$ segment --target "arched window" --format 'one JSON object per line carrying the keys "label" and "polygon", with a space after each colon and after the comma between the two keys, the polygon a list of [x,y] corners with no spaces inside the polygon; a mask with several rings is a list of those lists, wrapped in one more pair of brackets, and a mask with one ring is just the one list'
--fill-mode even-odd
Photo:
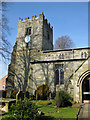
{"label": "arched window", "polygon": [[62,59],[62,55],[60,53],[59,58],[60,59]]}
{"label": "arched window", "polygon": [[83,58],[83,51],[81,54],[81,58]]}
{"label": "arched window", "polygon": [[64,59],[64,55],[62,53],[62,59]]}
{"label": "arched window", "polygon": [[60,73],[60,84],[64,84],[64,72],[61,68]]}
{"label": "arched window", "polygon": [[26,35],[31,35],[31,27],[27,28],[26,29]]}
{"label": "arched window", "polygon": [[64,84],[64,69],[63,64],[58,64],[54,67],[56,67],[55,72],[55,85],[58,85],[56,84],[60,85]]}
{"label": "arched window", "polygon": [[60,54],[59,57],[59,59],[64,59],[64,55],[62,54]]}
{"label": "arched window", "polygon": [[59,71],[60,70],[56,69],[55,74],[55,85],[59,84]]}
{"label": "arched window", "polygon": [[85,51],[84,53],[85,59],[87,57],[87,53]]}

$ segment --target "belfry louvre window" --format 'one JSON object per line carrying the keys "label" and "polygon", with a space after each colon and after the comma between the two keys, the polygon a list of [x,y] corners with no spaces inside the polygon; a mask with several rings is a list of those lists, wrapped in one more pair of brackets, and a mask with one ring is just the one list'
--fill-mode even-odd
{"label": "belfry louvre window", "polygon": [[31,27],[27,28],[26,29],[26,35],[31,35]]}

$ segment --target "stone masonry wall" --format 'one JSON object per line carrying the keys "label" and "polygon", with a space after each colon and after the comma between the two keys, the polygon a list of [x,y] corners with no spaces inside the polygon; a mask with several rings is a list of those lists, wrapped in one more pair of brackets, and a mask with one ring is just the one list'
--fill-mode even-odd
{"label": "stone masonry wall", "polygon": [[[13,48],[13,51],[11,57],[11,62],[8,68],[8,76],[7,91],[9,91],[7,95],[8,97],[11,90],[11,89],[15,90],[16,89],[24,91],[28,91],[31,93],[29,94],[34,94],[37,87],[43,84],[48,84],[52,93],[54,93],[62,89],[66,89],[71,95],[74,99],[74,101],[82,101],[82,98],[79,96],[82,96],[82,92],[81,87],[83,85],[78,85],[78,82],[81,75],[87,71],[88,71],[88,56],[89,56],[88,52],[90,48],[79,48],[73,49],[57,50],[53,50],[53,28],[47,21],[42,13],[38,16],[40,17],[32,16],[32,19],[29,19],[28,17],[24,20],[23,21],[20,17],[19,20],[17,35],[16,42]],[[61,84],[55,85],[56,78],[55,75],[56,66],[63,66],[64,76],[64,84]],[[30,27],[31,29],[31,34],[28,36],[31,36],[31,39],[29,43],[28,44],[28,48],[25,42],[26,33],[26,29]]]}
{"label": "stone masonry wall", "polygon": [[46,20],[44,17],[43,13],[38,16],[40,17],[32,16],[32,19],[27,18],[23,21],[20,17],[19,20],[19,21],[17,33],[17,41],[16,39],[17,45],[17,49],[20,50],[20,46],[23,47],[25,47],[25,43],[24,41],[26,34],[26,30],[27,28],[31,28],[31,33],[30,38],[31,36],[31,41],[29,43],[29,48],[32,49],[48,50],[52,50],[53,48],[53,29],[52,25],[50,28],[50,25]]}
{"label": "stone masonry wall", "polygon": [[[79,102],[79,87],[77,87],[77,83],[80,75],[84,72],[88,70],[88,62],[86,62],[87,64],[86,63],[86,67],[83,68],[84,65],[86,60],[87,61],[89,60],[87,60],[88,56],[88,48],[84,48],[80,49],[70,49],[66,50],[50,51],[39,51],[41,52],[41,56],[39,60],[37,58],[37,61],[35,62],[32,61],[33,65],[33,76],[37,82],[37,87],[35,89],[42,84],[48,83],[47,82],[47,77],[49,82],[54,83],[51,85],[49,85],[51,89],[52,92],[59,91],[57,90],[63,89],[67,89],[68,91],[74,99],[74,101]],[[55,86],[55,66],[58,65],[63,65],[64,75],[64,85],[59,85]],[[60,58],[62,54],[63,56],[64,54],[64,58]],[[50,64],[51,68],[50,70],[49,66]],[[84,69],[82,70],[81,67],[82,68]],[[83,52],[83,57],[82,55]],[[81,69],[81,71],[79,70]]]}

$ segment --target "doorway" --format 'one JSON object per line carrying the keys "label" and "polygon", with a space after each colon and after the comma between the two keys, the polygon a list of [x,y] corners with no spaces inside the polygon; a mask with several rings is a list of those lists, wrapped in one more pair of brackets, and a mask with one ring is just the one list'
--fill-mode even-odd
{"label": "doorway", "polygon": [[82,83],[82,102],[88,101],[86,102],[90,101],[90,75],[84,79]]}

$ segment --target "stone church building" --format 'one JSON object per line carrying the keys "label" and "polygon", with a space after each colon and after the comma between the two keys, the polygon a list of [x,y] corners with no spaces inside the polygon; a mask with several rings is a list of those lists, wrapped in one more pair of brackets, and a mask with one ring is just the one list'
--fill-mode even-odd
{"label": "stone church building", "polygon": [[25,18],[23,21],[20,17],[19,20],[17,34],[17,36],[15,44],[13,48],[13,51],[11,55],[11,62],[8,67],[8,74],[7,89],[8,93],[11,89],[16,89],[24,91],[29,91],[30,94],[35,94],[35,90],[37,90],[37,87],[41,86],[43,84],[48,84],[50,90],[54,95],[57,91],[62,90],[67,90],[76,102],[82,102],[90,100],[90,79],[89,58],[89,47],[85,48],[66,49],[62,50],[53,50],[53,28],[50,24],[45,17],[43,13],[38,16],[40,17],[32,16],[32,19],[29,19],[29,17]]}

